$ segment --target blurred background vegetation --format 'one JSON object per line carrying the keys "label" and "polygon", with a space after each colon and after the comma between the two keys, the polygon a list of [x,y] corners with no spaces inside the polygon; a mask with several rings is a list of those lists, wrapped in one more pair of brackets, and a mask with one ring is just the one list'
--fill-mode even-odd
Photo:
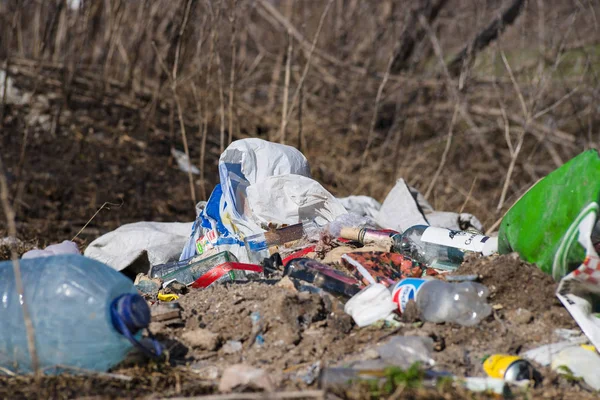
{"label": "blurred background vegetation", "polygon": [[[205,200],[218,180],[216,169],[219,154],[234,139],[257,137],[296,146],[309,158],[313,176],[336,195],[366,194],[382,200],[399,177],[421,190],[437,210],[472,212],[490,229],[532,184],[582,150],[597,147],[599,140],[600,2],[593,0],[389,0],[373,1],[347,0],[80,0],[1,0],[0,5],[0,146],[21,236],[44,243],[73,236],[105,201],[119,205],[101,212],[81,236],[85,241],[121,224],[140,220],[189,221],[194,217],[193,200]],[[170,149],[185,151],[201,173],[191,176],[179,170]]]}

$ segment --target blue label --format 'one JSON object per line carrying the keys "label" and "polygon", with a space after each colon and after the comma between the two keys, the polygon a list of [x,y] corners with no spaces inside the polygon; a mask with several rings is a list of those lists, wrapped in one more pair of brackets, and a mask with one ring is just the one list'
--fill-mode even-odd
{"label": "blue label", "polygon": [[393,301],[397,303],[401,314],[405,310],[407,303],[411,300],[416,300],[417,294],[421,287],[428,280],[417,278],[407,278],[398,282],[394,287],[392,293],[392,297]]}

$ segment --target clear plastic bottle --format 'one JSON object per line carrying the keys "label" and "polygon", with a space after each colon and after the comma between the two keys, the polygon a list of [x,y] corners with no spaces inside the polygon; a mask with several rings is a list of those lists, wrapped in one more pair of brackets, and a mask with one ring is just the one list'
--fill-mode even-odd
{"label": "clear plastic bottle", "polygon": [[401,313],[405,310],[408,302],[413,299],[416,303],[422,320],[436,323],[451,322],[466,326],[472,326],[477,324],[492,313],[492,309],[486,300],[489,294],[487,287],[479,283],[473,282],[450,283],[435,279],[406,278],[398,282],[392,289],[392,299],[396,302]]}
{"label": "clear plastic bottle", "polygon": [[[35,340],[40,369],[48,374],[57,373],[59,366],[82,368],[88,370],[105,371],[119,363],[135,345],[154,355],[160,354],[160,346],[154,340],[154,350],[147,349],[140,344],[141,330],[148,327],[150,320],[150,309],[128,278],[104,264],[81,255],[58,255],[41,258],[21,260],[20,265],[24,291],[24,297],[35,332]],[[12,262],[0,262],[0,362],[0,366],[18,374],[31,372],[32,368],[20,298],[16,290]]]}
{"label": "clear plastic bottle", "polygon": [[392,236],[394,242],[393,251],[400,253],[424,265],[440,269],[452,270],[458,268],[463,261],[465,253],[470,252],[489,255],[497,251],[497,238],[485,236],[477,233],[466,231],[457,231],[441,228],[422,225],[416,225],[399,234]]}

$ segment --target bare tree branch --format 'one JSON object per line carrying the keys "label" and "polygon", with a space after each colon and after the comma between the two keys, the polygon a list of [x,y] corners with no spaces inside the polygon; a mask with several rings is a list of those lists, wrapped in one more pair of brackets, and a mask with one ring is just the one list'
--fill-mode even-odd
{"label": "bare tree branch", "polygon": [[426,34],[426,30],[419,25],[419,18],[424,16],[430,25],[433,22],[447,2],[447,0],[438,0],[436,1],[426,0],[421,7],[416,8],[411,14],[400,38],[400,44],[392,62],[390,73],[397,74],[404,70],[408,67],[410,58],[417,44],[422,41]]}
{"label": "bare tree branch", "polygon": [[527,0],[513,0],[512,4],[499,16],[495,19],[483,30],[476,36],[473,42],[463,48],[454,58],[449,64],[448,69],[452,76],[458,76],[461,72],[465,63],[470,64],[477,54],[486,47],[493,41],[497,39],[507,26],[511,25],[517,18],[520,14]]}

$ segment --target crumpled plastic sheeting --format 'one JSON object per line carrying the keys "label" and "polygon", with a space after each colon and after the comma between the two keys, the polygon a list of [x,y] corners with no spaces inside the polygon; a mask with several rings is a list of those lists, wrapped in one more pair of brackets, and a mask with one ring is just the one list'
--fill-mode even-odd
{"label": "crumpled plastic sheeting", "polygon": [[[259,196],[253,195],[254,209],[251,209],[247,199],[249,188],[266,180],[290,174],[310,178],[310,170],[307,159],[301,152],[290,146],[266,141],[261,139],[252,138],[239,140],[232,143],[222,154],[219,161],[219,172],[222,197],[220,208],[221,220],[231,235],[238,232],[245,236],[261,232],[260,222],[268,220],[275,208],[271,205],[264,206],[257,202]],[[280,202],[277,207],[284,207],[283,211],[278,209],[279,215],[283,212],[291,214],[295,213],[293,202]],[[288,224],[296,223],[300,220],[286,220]],[[309,192],[303,192],[304,197],[312,194]],[[271,196],[272,194],[263,192],[261,195]]]}
{"label": "crumpled plastic sheeting", "polygon": [[418,206],[408,186],[403,179],[399,179],[396,184],[389,193],[382,205],[380,211],[375,218],[376,222],[382,227],[388,229],[392,229],[399,232],[403,232],[407,229],[415,225],[429,225]]}
{"label": "crumpled plastic sheeting", "polygon": [[196,175],[200,175],[200,170],[194,165],[190,161],[189,157],[185,153],[178,150],[174,148],[171,148],[171,154],[175,159],[177,163],[180,170],[187,173],[189,172]]}
{"label": "crumpled plastic sheeting", "polygon": [[[417,203],[418,205],[424,213],[430,213],[435,211],[433,207],[417,189],[411,186],[406,185],[408,188],[413,197]],[[398,183],[400,181],[404,182],[403,178],[396,182]]]}
{"label": "crumpled plastic sheeting", "polygon": [[23,254],[22,259],[28,259],[32,258],[45,257],[62,254],[80,254],[78,247],[75,243],[71,241],[66,240],[58,244],[54,244],[47,246],[44,250],[36,249],[30,250]]}
{"label": "crumpled plastic sheeting", "polygon": [[[390,202],[397,201],[401,201],[396,196],[400,194],[406,197],[406,201],[410,204],[416,202],[417,208],[420,209],[427,222],[432,226],[456,230],[465,230],[471,228],[482,230],[483,226],[477,218],[471,214],[439,211],[435,211],[431,205],[418,190],[404,183],[408,189],[408,192],[403,188],[395,190],[393,194],[396,198],[390,198],[392,191],[385,200],[389,203],[384,212],[387,213],[390,207]],[[382,204],[375,199],[369,196],[359,195],[361,196],[350,196],[338,199],[349,212],[355,214],[376,219],[382,208]],[[412,201],[408,196],[409,192],[412,196]],[[410,210],[414,211],[416,209],[411,206]],[[402,179],[397,182],[404,182]],[[398,212],[402,213],[402,209]]]}
{"label": "crumpled plastic sheeting", "polygon": [[351,315],[357,325],[361,327],[370,325],[389,316],[399,306],[393,301],[391,291],[381,283],[375,283],[369,285],[354,296],[345,304],[344,310],[347,314]]}
{"label": "crumpled plastic sheeting", "polygon": [[102,262],[119,271],[129,268],[132,273],[147,273],[150,266],[170,262],[178,259],[182,248],[185,244],[189,237],[189,233],[192,227],[192,223],[138,222],[124,225],[94,240],[85,250],[84,255]]}
{"label": "crumpled plastic sheeting", "polygon": [[455,230],[465,230],[473,228],[479,231],[483,231],[483,226],[477,218],[471,214],[465,213],[460,213],[437,211],[429,213],[426,213],[425,216],[431,226],[432,226]]}
{"label": "crumpled plastic sheeting", "polygon": [[316,219],[316,223],[326,223],[347,212],[343,205],[317,182],[311,179],[308,162],[302,153],[293,147],[253,138],[234,141],[222,154],[219,161],[219,170],[220,184],[216,186],[207,203],[194,224],[191,235],[179,258],[186,259],[196,254],[196,241],[211,231],[216,232],[218,238],[210,244],[220,251],[227,249],[231,252],[242,262],[248,258],[241,239],[250,235],[263,232],[267,223],[292,224],[307,220]]}
{"label": "crumpled plastic sheeting", "polygon": [[361,196],[350,196],[342,198],[338,198],[338,201],[345,207],[348,212],[362,216],[373,218],[379,213],[381,207],[381,203],[369,196],[359,195]]}
{"label": "crumpled plastic sheeting", "polygon": [[434,211],[433,208],[417,190],[407,185],[403,179],[399,179],[396,184],[389,193],[375,218],[376,222],[383,228],[392,229],[401,232],[415,225],[428,225],[455,230],[465,230],[471,228],[479,230],[483,229],[481,222],[473,215],[466,213],[459,214],[454,212]]}
{"label": "crumpled plastic sheeting", "polygon": [[228,146],[220,157],[219,164],[219,169],[221,184],[227,181],[227,175],[229,171],[237,174],[241,173],[250,185],[261,181],[272,176],[291,174],[306,176],[311,177],[309,165],[307,159],[300,151],[293,147],[256,138],[249,138],[235,141]]}
{"label": "crumpled plastic sheeting", "polygon": [[316,223],[321,225],[334,220],[339,216],[348,213],[343,205],[338,201],[316,181],[304,176],[288,174],[266,178],[261,182],[247,187],[247,201],[253,220],[260,224],[274,223],[279,224],[288,224],[299,221],[316,219]]}

